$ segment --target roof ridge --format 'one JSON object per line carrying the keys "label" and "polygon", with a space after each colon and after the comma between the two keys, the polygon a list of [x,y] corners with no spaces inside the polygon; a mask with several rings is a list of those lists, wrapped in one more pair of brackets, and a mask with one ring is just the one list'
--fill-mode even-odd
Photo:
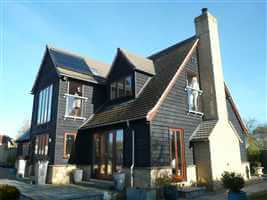
{"label": "roof ridge", "polygon": [[62,53],[76,57],[83,59],[84,59],[84,56],[80,55],[77,53],[75,53],[65,49],[56,47],[52,45],[47,45],[49,44],[46,45],[49,50],[52,49],[50,50],[60,51]]}
{"label": "roof ridge", "polygon": [[160,54],[161,54],[172,49],[179,47],[179,46],[184,44],[185,43],[189,41],[197,38],[195,35],[191,37],[181,41],[175,44],[170,46],[155,53],[154,53],[146,58],[150,59],[154,58],[152,57],[160,56]]}
{"label": "roof ridge", "polygon": [[123,53],[128,53],[141,58],[149,61],[153,62],[153,60],[144,56],[141,55],[137,53],[135,53],[123,48],[117,48]]}

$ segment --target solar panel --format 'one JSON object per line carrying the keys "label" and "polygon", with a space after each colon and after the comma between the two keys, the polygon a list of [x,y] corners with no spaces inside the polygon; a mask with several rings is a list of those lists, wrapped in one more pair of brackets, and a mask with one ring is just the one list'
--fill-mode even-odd
{"label": "solar panel", "polygon": [[61,67],[77,72],[85,74],[90,75],[92,74],[87,65],[83,59],[77,56],[72,55],[63,53],[64,52],[60,52],[52,50],[50,52],[52,53],[55,59],[56,64]]}

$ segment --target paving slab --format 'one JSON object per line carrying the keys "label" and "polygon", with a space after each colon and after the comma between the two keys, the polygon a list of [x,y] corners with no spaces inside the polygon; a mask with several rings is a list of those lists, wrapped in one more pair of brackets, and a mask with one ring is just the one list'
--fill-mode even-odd
{"label": "paving slab", "polygon": [[36,185],[26,184],[26,183],[15,180],[4,179],[0,179],[0,184],[7,184],[12,185],[16,187],[20,190],[22,194],[24,199],[35,200],[89,200],[101,200],[103,195],[103,193],[97,192],[92,189],[90,189],[74,186],[76,185]]}

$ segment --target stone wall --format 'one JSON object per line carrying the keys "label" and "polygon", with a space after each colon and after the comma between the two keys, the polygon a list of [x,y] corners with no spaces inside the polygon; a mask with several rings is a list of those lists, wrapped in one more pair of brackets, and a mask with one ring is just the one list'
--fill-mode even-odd
{"label": "stone wall", "polygon": [[71,183],[72,178],[72,174],[75,168],[77,167],[74,165],[50,165],[48,166],[47,177],[47,183],[52,184],[67,184]]}

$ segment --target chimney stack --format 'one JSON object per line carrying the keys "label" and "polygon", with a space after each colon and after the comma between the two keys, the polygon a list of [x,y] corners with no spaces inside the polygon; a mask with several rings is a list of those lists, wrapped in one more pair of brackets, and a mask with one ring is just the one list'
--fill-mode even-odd
{"label": "chimney stack", "polygon": [[228,118],[225,93],[223,72],[221,64],[221,57],[220,52],[219,37],[217,27],[217,23],[216,18],[209,13],[207,8],[203,8],[201,15],[195,18],[195,25],[196,35],[199,39],[199,45],[198,49],[199,55],[199,65],[200,81],[203,92],[202,100],[203,108],[204,115],[206,120],[227,120]]}

